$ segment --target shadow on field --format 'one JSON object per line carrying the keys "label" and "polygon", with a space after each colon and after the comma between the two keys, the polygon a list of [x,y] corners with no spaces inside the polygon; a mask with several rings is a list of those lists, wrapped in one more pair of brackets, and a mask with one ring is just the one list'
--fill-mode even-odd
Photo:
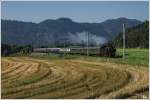
{"label": "shadow on field", "polygon": [[116,55],[116,56],[112,58],[122,58],[124,56],[120,55]]}

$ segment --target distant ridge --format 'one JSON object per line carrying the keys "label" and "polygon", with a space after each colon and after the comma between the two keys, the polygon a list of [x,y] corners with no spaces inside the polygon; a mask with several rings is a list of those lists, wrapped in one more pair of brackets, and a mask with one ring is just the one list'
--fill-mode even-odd
{"label": "distant ridge", "polygon": [[95,45],[102,44],[108,41],[109,40],[111,40],[118,35],[118,33],[122,31],[122,24],[125,23],[127,27],[132,27],[141,23],[142,22],[135,19],[119,18],[115,19],[107,20],[101,23],[84,23],[74,22],[72,19],[63,17],[64,18],[59,18],[55,20],[49,19],[43,21],[39,23],[27,22],[11,20],[2,20],[2,35],[1,33],[2,39],[2,43],[7,44],[25,45],[29,44],[35,46],[44,46],[42,45],[49,46],[55,46],[64,44],[65,41],[66,43],[66,45],[78,45],[85,44],[86,40],[86,32],[89,32],[90,36],[90,41],[91,45]]}

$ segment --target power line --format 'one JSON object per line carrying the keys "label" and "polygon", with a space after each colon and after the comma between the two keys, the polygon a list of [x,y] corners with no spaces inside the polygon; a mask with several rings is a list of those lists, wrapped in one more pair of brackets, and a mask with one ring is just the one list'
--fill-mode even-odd
{"label": "power line", "polygon": [[89,50],[88,52],[89,46],[89,33],[87,31],[87,57],[89,54]]}

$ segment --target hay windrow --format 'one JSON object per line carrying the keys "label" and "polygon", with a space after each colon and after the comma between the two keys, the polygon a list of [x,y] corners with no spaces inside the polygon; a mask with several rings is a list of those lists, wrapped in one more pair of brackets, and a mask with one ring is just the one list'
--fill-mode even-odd
{"label": "hay windrow", "polygon": [[9,98],[13,99],[18,98],[46,98],[44,99],[53,98],[108,98],[123,98],[142,97],[141,92],[148,92],[148,68],[136,66],[126,65],[111,63],[93,62],[89,62],[81,60],[43,60],[34,58],[24,57],[11,57],[7,58],[2,58],[2,98]]}

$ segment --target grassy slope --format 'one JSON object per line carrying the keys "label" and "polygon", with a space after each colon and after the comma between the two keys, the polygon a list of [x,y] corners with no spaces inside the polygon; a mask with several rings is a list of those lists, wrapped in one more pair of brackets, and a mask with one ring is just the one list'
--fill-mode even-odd
{"label": "grassy slope", "polygon": [[[126,52],[126,57],[125,61],[121,61],[124,63],[134,64],[143,65],[147,65],[148,67],[149,61],[149,50],[147,49],[127,49]],[[122,54],[123,49],[122,51],[122,49],[118,49],[118,53],[121,54]]]}
{"label": "grassy slope", "polygon": [[67,53],[64,57],[64,55],[56,54],[49,54],[42,56],[43,55],[39,56],[40,55],[36,56],[38,55],[34,56],[32,54],[32,57],[36,57],[40,58],[44,59],[42,58],[49,59],[61,59],[59,58],[64,59],[81,59],[91,61],[97,61],[95,62],[103,61],[108,62],[106,61],[111,62],[125,64],[137,65],[141,66],[140,65],[148,67],[149,61],[149,50],[147,49],[126,49],[126,57],[124,61],[121,56],[122,54],[122,49],[117,49],[117,55],[120,55],[120,57],[116,58],[100,57],[95,57],[89,56],[89,57],[81,55],[67,55]]}

